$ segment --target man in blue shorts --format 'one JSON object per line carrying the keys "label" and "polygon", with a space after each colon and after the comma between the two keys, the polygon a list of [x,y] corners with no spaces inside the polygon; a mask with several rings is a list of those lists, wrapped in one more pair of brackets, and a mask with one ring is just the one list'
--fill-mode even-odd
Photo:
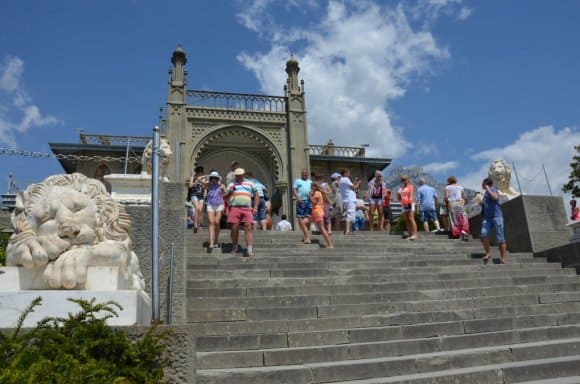
{"label": "man in blue shorts", "polygon": [[295,180],[293,186],[293,194],[296,201],[296,215],[299,226],[303,233],[302,243],[311,243],[309,227],[310,223],[310,218],[312,211],[312,204],[310,200],[310,196],[312,181],[309,179],[308,170],[302,169],[300,178]]}
{"label": "man in blue shorts", "polygon": [[499,201],[499,192],[497,188],[493,186],[493,181],[489,178],[485,178],[482,183],[482,187],[485,191],[482,202],[483,208],[483,217],[481,233],[482,242],[485,250],[484,262],[488,262],[491,258],[490,247],[490,242],[488,236],[490,230],[495,227],[497,241],[499,245],[501,264],[507,264],[506,253],[507,248],[504,233],[504,228],[503,217]]}
{"label": "man in blue shorts", "polygon": [[429,232],[429,221],[433,222],[437,231],[440,231],[440,225],[437,216],[436,210],[437,192],[432,186],[427,185],[425,179],[421,178],[419,181],[420,186],[417,190],[417,202],[419,214],[419,219],[423,224],[425,232]]}

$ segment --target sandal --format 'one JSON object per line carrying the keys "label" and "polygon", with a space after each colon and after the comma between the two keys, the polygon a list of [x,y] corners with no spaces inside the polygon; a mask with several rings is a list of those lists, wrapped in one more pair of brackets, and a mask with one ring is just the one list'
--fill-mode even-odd
{"label": "sandal", "polygon": [[508,260],[503,259],[500,261],[500,263],[506,265],[510,263],[507,261]]}
{"label": "sandal", "polygon": [[239,247],[240,246],[236,245],[232,247],[232,249],[231,253],[234,254],[238,253],[239,251]]}
{"label": "sandal", "polygon": [[491,260],[491,256],[492,258],[491,254],[489,254],[485,256],[481,259],[485,262],[489,262],[487,261]]}

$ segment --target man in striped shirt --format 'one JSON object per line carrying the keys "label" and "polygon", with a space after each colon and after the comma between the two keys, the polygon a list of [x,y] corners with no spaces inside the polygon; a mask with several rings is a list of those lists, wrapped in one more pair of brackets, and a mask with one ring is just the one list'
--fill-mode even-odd
{"label": "man in striped shirt", "polygon": [[260,199],[256,186],[249,180],[245,179],[245,170],[241,168],[234,169],[235,181],[228,185],[225,198],[229,200],[230,211],[229,212],[227,222],[231,224],[232,253],[237,253],[239,249],[238,243],[240,223],[244,224],[246,246],[247,250],[245,256],[253,256],[253,243],[252,226],[254,213],[257,213]]}

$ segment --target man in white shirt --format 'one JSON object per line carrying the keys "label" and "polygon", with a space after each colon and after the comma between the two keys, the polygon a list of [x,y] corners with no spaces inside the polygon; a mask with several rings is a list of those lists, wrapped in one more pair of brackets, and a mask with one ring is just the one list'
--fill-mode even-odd
{"label": "man in white shirt", "polygon": [[292,226],[290,222],[288,221],[287,220],[287,216],[284,214],[281,215],[281,220],[276,226],[275,230],[278,231],[292,231]]}
{"label": "man in white shirt", "polygon": [[346,225],[344,234],[347,235],[352,232],[352,223],[355,219],[356,203],[356,192],[360,186],[360,179],[356,178],[354,184],[350,179],[350,170],[345,168],[341,172],[341,178],[338,183],[338,188],[342,199],[343,205],[343,211],[346,216]]}

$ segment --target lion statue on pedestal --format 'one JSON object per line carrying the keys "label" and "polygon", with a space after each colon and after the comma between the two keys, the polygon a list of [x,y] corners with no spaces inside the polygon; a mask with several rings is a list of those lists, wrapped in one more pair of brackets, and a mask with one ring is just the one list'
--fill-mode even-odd
{"label": "lion statue on pedestal", "polygon": [[[159,174],[162,179],[167,179],[166,174],[166,170],[169,163],[173,154],[169,141],[165,138],[161,138],[160,142],[159,153],[159,166],[160,170]],[[142,167],[142,173],[152,174],[152,163],[153,143],[151,139],[147,144],[143,152],[141,161]]]}
{"label": "lion statue on pedestal", "polygon": [[78,173],[50,176],[40,183],[31,185],[24,191],[17,194],[16,207],[11,216],[14,233],[9,240],[6,251],[6,265],[11,266],[23,266],[27,268],[44,268],[43,278],[52,289],[73,289],[85,283],[88,266],[111,266],[118,267],[131,289],[144,290],[145,284],[136,254],[132,250],[132,244],[129,234],[131,227],[131,220],[125,209],[112,199],[101,182]]}
{"label": "lion statue on pedestal", "polygon": [[504,160],[495,160],[490,164],[488,173],[488,177],[493,181],[493,185],[497,187],[503,200],[509,200],[520,195],[515,189],[511,187],[511,177],[512,173],[509,164]]}

